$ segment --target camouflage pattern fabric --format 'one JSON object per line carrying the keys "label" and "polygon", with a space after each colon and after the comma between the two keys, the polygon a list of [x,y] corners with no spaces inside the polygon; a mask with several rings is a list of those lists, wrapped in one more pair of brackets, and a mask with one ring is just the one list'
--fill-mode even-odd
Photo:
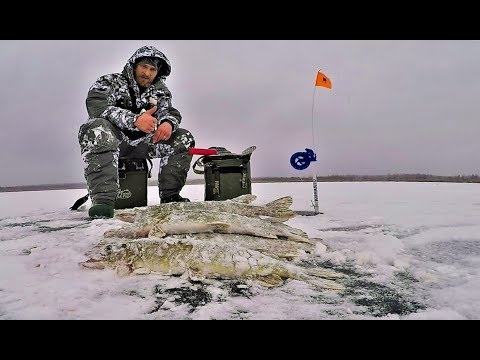
{"label": "camouflage pattern fabric", "polygon": [[[118,188],[118,157],[141,158],[160,158],[158,179],[160,196],[168,196],[179,192],[184,186],[192,158],[188,151],[195,143],[192,133],[179,127],[182,119],[180,112],[172,106],[172,96],[164,81],[171,71],[171,66],[165,55],[153,47],[145,46],[136,51],[127,62],[122,72],[102,76],[89,89],[86,102],[89,119],[80,128],[78,136],[90,198],[94,201],[114,202]],[[147,108],[152,98],[156,100],[158,109],[154,114],[158,124],[168,121],[172,126],[173,133],[169,141],[161,141],[155,144],[151,143],[152,134],[147,135],[136,128],[134,123],[142,110]],[[137,59],[146,56],[159,58],[162,65],[153,84],[142,93],[134,79],[134,64]]]}

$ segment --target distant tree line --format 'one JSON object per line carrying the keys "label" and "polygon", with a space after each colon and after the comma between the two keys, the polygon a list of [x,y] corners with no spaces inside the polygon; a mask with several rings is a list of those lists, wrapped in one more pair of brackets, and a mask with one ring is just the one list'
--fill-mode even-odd
{"label": "distant tree line", "polygon": [[[438,182],[461,183],[480,183],[480,176],[476,174],[467,175],[444,176],[424,174],[389,174],[385,175],[339,175],[317,176],[317,182],[353,182],[376,181],[384,182],[388,181],[395,182]],[[251,179],[254,182],[269,182],[273,181],[278,182],[295,182],[312,181],[312,176],[307,177],[259,177]]]}
{"label": "distant tree line", "polygon": [[[386,175],[339,175],[317,176],[317,182],[360,182],[371,181],[384,182],[388,181],[395,182],[435,182],[458,183],[480,183],[480,176],[476,174],[470,175],[443,176],[424,174],[388,174]],[[56,190],[59,189],[86,189],[86,183],[66,183],[64,184],[48,184],[0,187],[0,192],[31,191]],[[285,182],[312,182],[312,176],[306,177],[252,177],[252,183]],[[186,184],[203,184],[205,179],[189,179]],[[150,179],[147,184],[152,186],[157,184],[157,179]]]}

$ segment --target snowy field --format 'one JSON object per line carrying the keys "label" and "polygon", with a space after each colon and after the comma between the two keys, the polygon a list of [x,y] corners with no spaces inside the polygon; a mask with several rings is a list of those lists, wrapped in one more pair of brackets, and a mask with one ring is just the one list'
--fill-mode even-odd
{"label": "snowy field", "polygon": [[[302,229],[312,238],[326,245],[328,251],[313,256],[302,264],[307,267],[327,267],[345,274],[344,291],[333,293],[313,288],[302,281],[290,280],[280,287],[268,289],[254,283],[222,280],[193,283],[184,278],[153,274],[119,277],[115,271],[85,269],[78,264],[87,259],[86,253],[100,241],[104,232],[122,225],[118,219],[88,221],[87,212],[89,202],[78,211],[68,210],[74,201],[85,194],[85,189],[0,193],[0,319],[357,319],[480,319],[480,184],[359,182],[355,183],[318,183],[320,214],[315,216],[298,216],[288,221],[288,225]],[[286,195],[293,196],[293,210],[312,210],[313,184],[307,183],[254,183],[251,191],[258,197],[254,204],[259,205]],[[187,185],[181,193],[193,201],[203,200],[204,185]],[[149,205],[158,203],[157,189],[149,186]]]}

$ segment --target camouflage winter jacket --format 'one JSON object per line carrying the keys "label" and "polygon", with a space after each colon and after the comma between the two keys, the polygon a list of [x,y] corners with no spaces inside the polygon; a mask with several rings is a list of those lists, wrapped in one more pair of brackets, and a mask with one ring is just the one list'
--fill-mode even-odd
{"label": "camouflage winter jacket", "polygon": [[[182,118],[180,112],[172,106],[172,97],[171,93],[165,84],[165,80],[171,71],[171,65],[163,53],[151,46],[143,46],[133,54],[124,67],[122,73],[117,73],[101,76],[89,89],[86,101],[87,110],[90,118],[105,118],[121,129],[131,137],[137,137],[146,135],[133,125],[141,111],[149,105],[149,98],[157,99],[157,110],[155,114],[159,124],[166,121],[171,123],[175,132],[178,128]],[[161,58],[162,64],[156,78],[150,87],[140,94],[140,90],[134,78],[134,64],[137,59],[144,56]]]}

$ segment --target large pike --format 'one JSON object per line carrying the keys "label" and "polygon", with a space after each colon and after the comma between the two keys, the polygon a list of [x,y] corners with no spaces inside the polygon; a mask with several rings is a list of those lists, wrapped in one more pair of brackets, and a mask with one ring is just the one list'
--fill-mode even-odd
{"label": "large pike", "polygon": [[291,196],[286,196],[275,200],[263,205],[254,205],[250,204],[256,199],[256,195],[246,194],[230,200],[218,201],[184,202],[176,202],[156,205],[130,210],[125,210],[118,213],[116,217],[121,220],[128,222],[138,222],[144,219],[156,217],[158,213],[163,213],[167,211],[192,211],[190,210],[210,212],[211,211],[232,213],[245,216],[254,217],[264,217],[270,220],[283,222],[296,216],[295,211],[288,209],[292,206],[293,201]]}
{"label": "large pike", "polygon": [[107,238],[111,237],[126,238],[158,237],[160,238],[171,235],[186,234],[209,233],[242,234],[275,239],[283,239],[300,242],[310,243],[308,236],[305,232],[280,222],[272,222],[268,220],[231,213],[216,211],[192,210],[175,210],[159,206],[146,212],[139,208],[141,212],[141,216],[135,216],[135,220],[134,226],[125,226],[118,229],[110,230],[104,234]]}
{"label": "large pike", "polygon": [[81,263],[84,267],[96,269],[114,268],[119,275],[126,275],[131,273],[144,274],[153,272],[170,275],[187,275],[189,279],[198,281],[206,278],[225,279],[237,279],[254,280],[267,287],[282,286],[286,280],[291,279],[301,280],[323,289],[342,290],[343,286],[337,281],[344,276],[330,269],[307,269],[269,255],[267,251],[263,253],[246,247],[246,241],[242,244],[234,241],[223,241],[220,235],[216,239],[200,240],[191,237],[147,238],[132,240],[121,240],[116,242],[99,244],[93,251],[89,260]]}
{"label": "large pike", "polygon": [[89,254],[90,259],[81,264],[87,268],[114,268],[122,276],[130,273],[141,274],[154,272],[173,275],[187,274],[190,279],[197,280],[208,278],[231,279],[247,279],[254,280],[265,286],[280,286],[288,279],[302,280],[321,288],[339,290],[344,287],[336,281],[343,276],[330,269],[307,269],[297,265],[295,260],[314,254],[319,244],[312,242],[304,231],[290,226],[278,220],[290,212],[291,197],[285,197],[271,202],[262,207],[249,205],[255,196],[244,196],[234,201],[227,200],[211,202],[173,203],[132,209],[118,213],[116,218],[129,222],[125,226],[105,232],[104,238]]}

